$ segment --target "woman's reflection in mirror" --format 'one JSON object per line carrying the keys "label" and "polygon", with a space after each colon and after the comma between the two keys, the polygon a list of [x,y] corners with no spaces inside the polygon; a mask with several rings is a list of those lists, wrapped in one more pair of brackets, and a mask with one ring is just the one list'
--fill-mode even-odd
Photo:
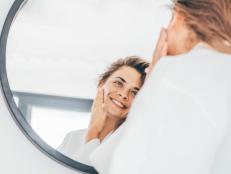
{"label": "woman's reflection in mirror", "polygon": [[79,130],[68,133],[64,139],[62,143],[58,148],[58,150],[67,156],[87,165],[91,165],[89,160],[89,156],[100,144],[103,141],[108,137],[124,122],[131,107],[135,97],[138,92],[142,86],[144,82],[146,75],[146,69],[149,65],[149,63],[143,59],[139,57],[135,56],[131,56],[123,59],[120,59],[110,65],[106,71],[100,77],[98,84],[98,90],[92,107],[91,118],[88,129]]}

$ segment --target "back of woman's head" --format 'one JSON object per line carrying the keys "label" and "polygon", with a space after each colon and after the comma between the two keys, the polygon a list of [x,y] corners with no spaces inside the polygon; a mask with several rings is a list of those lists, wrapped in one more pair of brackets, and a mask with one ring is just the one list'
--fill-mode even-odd
{"label": "back of woman's head", "polygon": [[231,0],[173,0],[175,10],[180,13],[185,17],[185,22],[187,27],[192,30],[201,41],[205,42],[212,47],[217,50],[222,52],[231,54]]}
{"label": "back of woman's head", "polygon": [[100,77],[98,85],[99,86],[104,83],[105,83],[108,78],[116,71],[125,66],[133,68],[138,72],[139,72],[141,76],[141,81],[143,85],[146,75],[146,69],[149,65],[149,63],[147,61],[140,57],[136,56],[127,56],[129,57],[119,59],[111,64],[104,73],[100,75]]}

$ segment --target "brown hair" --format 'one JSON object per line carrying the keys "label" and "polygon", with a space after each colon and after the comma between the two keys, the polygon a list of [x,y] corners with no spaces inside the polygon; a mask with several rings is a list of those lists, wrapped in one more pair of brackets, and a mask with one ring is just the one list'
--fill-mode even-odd
{"label": "brown hair", "polygon": [[173,0],[174,5],[174,9],[178,12],[184,15],[186,24],[192,31],[196,34],[197,38],[204,42],[205,42],[215,49],[222,52],[231,54],[231,0]]}
{"label": "brown hair", "polygon": [[100,75],[98,86],[99,86],[105,82],[113,73],[122,67],[126,66],[129,67],[133,68],[138,71],[141,75],[141,80],[143,85],[146,75],[145,69],[149,66],[149,63],[143,59],[137,56],[130,56],[123,59],[119,59],[115,62],[110,65],[104,73]]}

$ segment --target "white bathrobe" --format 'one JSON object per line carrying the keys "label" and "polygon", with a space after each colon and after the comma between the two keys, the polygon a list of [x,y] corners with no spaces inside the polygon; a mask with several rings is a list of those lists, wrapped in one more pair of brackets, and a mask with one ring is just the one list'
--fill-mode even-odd
{"label": "white bathrobe", "polygon": [[231,157],[230,148],[227,143],[231,144],[231,59],[231,55],[223,54],[199,44],[189,53],[173,57],[163,57],[157,64],[136,98],[130,113],[120,132],[113,134],[108,141],[99,147],[94,153],[91,159],[93,166],[98,170],[100,174],[213,174],[231,174]]}
{"label": "white bathrobe", "polygon": [[[99,139],[97,138],[94,139],[86,143],[86,137],[87,129],[80,129],[82,130],[78,130],[70,132],[66,135],[62,143],[57,149],[58,151],[62,153],[66,156],[75,160],[81,163],[91,166],[90,157],[92,153],[101,144]],[[110,132],[104,139],[103,141],[105,141],[111,134]]]}

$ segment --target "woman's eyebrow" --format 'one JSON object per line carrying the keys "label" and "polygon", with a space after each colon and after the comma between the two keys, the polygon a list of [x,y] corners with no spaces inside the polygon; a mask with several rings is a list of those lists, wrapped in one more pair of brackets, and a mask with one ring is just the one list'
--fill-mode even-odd
{"label": "woman's eyebrow", "polygon": [[121,77],[115,77],[118,78],[125,83],[127,83],[126,80]]}

